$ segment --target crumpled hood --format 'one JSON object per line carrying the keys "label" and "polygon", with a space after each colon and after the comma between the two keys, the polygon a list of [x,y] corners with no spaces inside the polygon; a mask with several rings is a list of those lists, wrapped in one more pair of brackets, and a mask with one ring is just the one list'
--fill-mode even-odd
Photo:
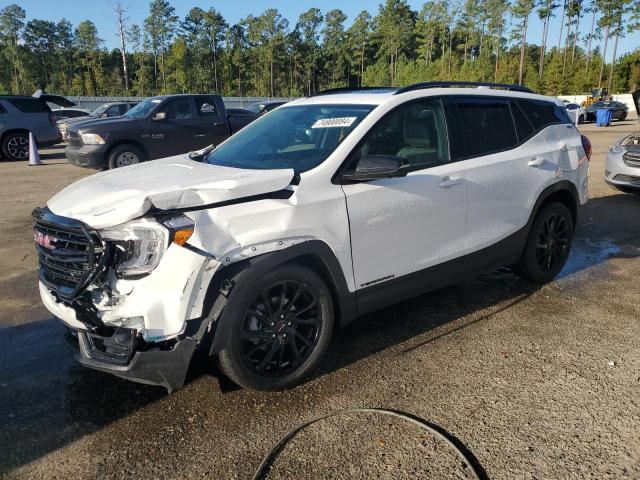
{"label": "crumpled hood", "polygon": [[94,228],[102,228],[119,224],[138,217],[153,207],[162,210],[197,207],[219,202],[278,191],[288,186],[294,175],[293,169],[265,170],[240,169],[194,162],[184,154],[95,174],[71,184],[48,201],[47,205],[53,213],[82,221]]}

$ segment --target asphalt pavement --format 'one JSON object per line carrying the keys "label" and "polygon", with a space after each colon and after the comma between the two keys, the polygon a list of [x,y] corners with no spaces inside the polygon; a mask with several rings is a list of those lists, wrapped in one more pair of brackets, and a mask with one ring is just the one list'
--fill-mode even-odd
{"label": "asphalt pavement", "polygon": [[[168,396],[164,389],[136,384],[77,366],[57,332],[57,325],[39,302],[30,212],[70,182],[94,172],[66,164],[61,148],[41,151],[44,166],[30,167],[24,163],[0,162],[0,418],[0,475],[9,478],[134,478],[138,479],[207,478],[250,478],[264,456],[285,432],[309,418],[334,411],[363,407],[392,408],[415,415],[439,427],[472,453],[491,479],[640,479],[640,197],[615,191],[603,182],[605,153],[616,138],[640,128],[636,120],[628,120],[603,129],[590,124],[580,128],[594,144],[590,175],[590,196],[568,265],[556,281],[540,289],[501,269],[464,284],[449,287],[363,317],[335,337],[320,369],[311,381],[285,392],[256,392],[240,389],[219,376],[206,358],[194,361],[185,387]],[[470,473],[446,442],[406,422],[369,413],[350,413],[315,423],[294,437],[279,453],[268,478],[350,479],[443,478],[471,478]]]}

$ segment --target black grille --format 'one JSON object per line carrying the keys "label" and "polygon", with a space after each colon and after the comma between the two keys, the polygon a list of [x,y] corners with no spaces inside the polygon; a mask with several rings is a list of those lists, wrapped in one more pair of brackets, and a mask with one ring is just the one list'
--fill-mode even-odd
{"label": "black grille", "polygon": [[55,291],[61,299],[70,300],[78,297],[96,277],[104,265],[105,251],[97,233],[91,230],[79,221],[55,215],[49,209],[34,209],[36,247],[39,258],[39,275],[42,282]]}
{"label": "black grille", "polygon": [[68,127],[67,132],[67,139],[68,145],[75,147],[82,147],[83,143],[81,138],[78,132],[71,130]]}
{"label": "black grille", "polygon": [[623,156],[623,160],[624,162],[627,166],[640,168],[640,151],[627,151]]}

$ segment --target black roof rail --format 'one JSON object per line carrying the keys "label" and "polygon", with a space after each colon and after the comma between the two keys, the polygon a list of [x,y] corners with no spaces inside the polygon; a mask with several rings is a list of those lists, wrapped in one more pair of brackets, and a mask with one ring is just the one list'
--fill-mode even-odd
{"label": "black roof rail", "polygon": [[390,93],[395,91],[397,87],[370,86],[369,86],[364,86],[360,87],[341,87],[328,89],[317,92],[309,96],[311,97],[334,94],[347,93],[365,91],[378,91],[381,93]]}
{"label": "black roof rail", "polygon": [[450,87],[485,87],[522,92],[529,93],[536,93],[529,88],[525,86],[514,84],[501,83],[481,82],[459,81],[436,81],[432,82],[423,82],[414,84],[398,89],[394,94],[399,94],[422,89]]}

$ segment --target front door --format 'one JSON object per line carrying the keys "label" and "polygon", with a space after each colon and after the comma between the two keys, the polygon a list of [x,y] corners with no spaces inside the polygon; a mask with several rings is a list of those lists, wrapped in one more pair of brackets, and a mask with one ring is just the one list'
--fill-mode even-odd
{"label": "front door", "polygon": [[384,282],[464,255],[467,190],[465,175],[458,164],[450,162],[445,122],[442,105],[439,99],[426,99],[402,105],[385,116],[367,135],[349,159],[348,170],[354,168],[363,156],[392,155],[406,159],[410,165],[410,172],[405,176],[344,185],[350,225],[354,276],[357,289]]}
{"label": "front door", "polygon": [[152,159],[162,158],[185,153],[194,150],[196,145],[194,129],[195,113],[190,97],[183,96],[170,100],[153,114],[164,112],[166,115],[164,119],[159,121],[150,120],[147,144],[149,145],[148,150]]}

